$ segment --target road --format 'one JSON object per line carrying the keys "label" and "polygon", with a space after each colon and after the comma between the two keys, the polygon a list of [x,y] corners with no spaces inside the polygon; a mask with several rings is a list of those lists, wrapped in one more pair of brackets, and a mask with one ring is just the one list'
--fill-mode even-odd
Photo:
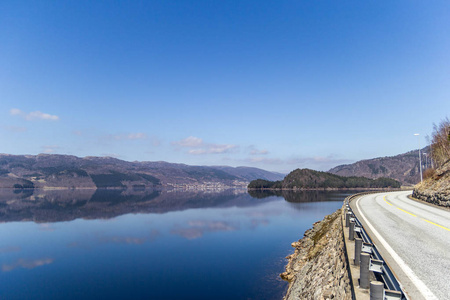
{"label": "road", "polygon": [[352,202],[351,207],[371,237],[381,254],[398,278],[409,299],[424,299],[428,300],[437,299],[450,299],[450,211],[409,199],[410,191],[383,193],[366,195]]}

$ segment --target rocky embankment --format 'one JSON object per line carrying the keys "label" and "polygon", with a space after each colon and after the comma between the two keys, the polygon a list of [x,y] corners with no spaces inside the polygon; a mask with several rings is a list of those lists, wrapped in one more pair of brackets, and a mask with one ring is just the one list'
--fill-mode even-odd
{"label": "rocky embankment", "polygon": [[348,274],[348,263],[346,258],[342,224],[341,219],[341,209],[334,213],[325,217],[324,220],[315,223],[312,229],[306,231],[303,238],[297,242],[291,243],[295,250],[294,254],[287,257],[289,261],[286,267],[286,271],[279,276],[285,280],[289,281],[289,287],[286,295],[284,299],[288,300],[293,299],[344,299],[352,299],[351,286]]}
{"label": "rocky embankment", "polygon": [[433,175],[422,182],[416,185],[413,192],[413,197],[436,205],[450,207],[450,160],[440,168],[437,169]]}

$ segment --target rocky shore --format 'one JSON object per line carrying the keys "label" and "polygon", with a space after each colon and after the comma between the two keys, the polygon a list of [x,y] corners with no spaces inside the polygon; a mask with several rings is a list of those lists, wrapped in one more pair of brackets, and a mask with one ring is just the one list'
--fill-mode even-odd
{"label": "rocky shore", "polygon": [[290,283],[284,300],[299,299],[312,299],[316,300],[337,299],[352,299],[350,280],[348,274],[348,263],[346,258],[342,224],[341,219],[341,208],[334,213],[325,217],[323,220],[314,224],[312,229],[306,231],[303,238],[297,242],[291,243],[295,250],[293,254],[286,257],[289,261],[286,267],[286,272],[279,275]]}
{"label": "rocky shore", "polygon": [[433,204],[441,206],[450,207],[450,160],[442,167],[436,170],[435,173],[431,177],[416,185],[413,192],[413,197]]}

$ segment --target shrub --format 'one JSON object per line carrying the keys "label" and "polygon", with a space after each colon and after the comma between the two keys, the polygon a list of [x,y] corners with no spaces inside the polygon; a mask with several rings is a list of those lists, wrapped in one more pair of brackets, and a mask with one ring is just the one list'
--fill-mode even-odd
{"label": "shrub", "polygon": [[431,146],[431,155],[433,160],[437,167],[439,167],[446,163],[450,158],[450,121],[447,117],[446,119],[442,120],[438,127],[435,123],[433,130]]}
{"label": "shrub", "polygon": [[423,179],[425,179],[429,178],[434,177],[436,173],[435,169],[429,168],[430,169],[426,169],[423,173]]}

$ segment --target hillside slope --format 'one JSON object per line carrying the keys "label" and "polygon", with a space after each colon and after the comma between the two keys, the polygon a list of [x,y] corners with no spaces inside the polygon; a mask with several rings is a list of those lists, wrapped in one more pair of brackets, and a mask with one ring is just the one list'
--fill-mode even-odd
{"label": "hillside slope", "polygon": [[437,205],[450,207],[450,161],[449,161],[440,168],[436,170],[435,174],[429,178],[425,179],[423,182],[416,185],[413,192],[413,197],[423,200],[427,202],[432,203]]}
{"label": "hillside slope", "polygon": [[248,186],[249,189],[280,189],[285,190],[308,189],[345,189],[349,188],[353,189],[360,188],[399,188],[401,184],[397,181],[389,178],[382,178],[373,179],[362,177],[354,177],[356,176],[349,177],[341,176],[325,172],[317,171],[309,169],[296,169],[288,174],[283,180],[274,182],[260,179],[252,181]]}
{"label": "hillside slope", "polygon": [[225,167],[192,166],[181,164],[175,164],[164,162],[130,162],[108,157],[86,157],[82,158],[68,155],[52,155],[48,154],[30,155],[18,155],[0,154],[0,188],[103,188],[129,188],[138,189],[157,186],[168,187],[209,186],[218,188],[229,187],[246,187],[249,181],[261,177],[269,179],[280,177],[280,174],[269,172],[261,169],[242,167],[237,168]]}
{"label": "hillside slope", "polygon": [[[341,176],[361,176],[374,179],[382,177],[387,177],[395,179],[401,182],[402,184],[411,185],[415,184],[420,181],[419,161],[418,156],[418,150],[414,150],[409,152],[394,156],[374,158],[375,159],[362,160],[352,164],[342,165],[330,169],[329,172]],[[426,147],[421,150],[422,153],[428,153],[429,147]]]}
{"label": "hillside slope", "polygon": [[225,172],[229,174],[245,179],[249,181],[254,180],[259,178],[272,181],[281,180],[287,175],[275,172],[270,172],[262,169],[251,167],[240,167],[218,166],[212,167]]}

